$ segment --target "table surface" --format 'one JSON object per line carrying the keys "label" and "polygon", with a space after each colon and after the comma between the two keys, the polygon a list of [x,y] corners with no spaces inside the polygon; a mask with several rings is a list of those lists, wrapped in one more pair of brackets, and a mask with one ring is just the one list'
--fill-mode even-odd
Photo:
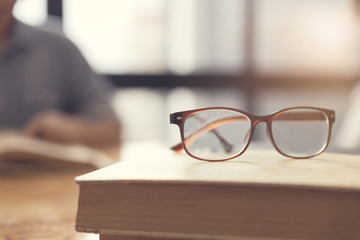
{"label": "table surface", "polygon": [[56,166],[33,164],[23,164],[6,164],[0,165],[0,240],[21,239],[99,239],[98,235],[94,234],[79,233],[75,231],[75,223],[78,195],[78,187],[73,178],[84,173],[94,170],[92,166]]}

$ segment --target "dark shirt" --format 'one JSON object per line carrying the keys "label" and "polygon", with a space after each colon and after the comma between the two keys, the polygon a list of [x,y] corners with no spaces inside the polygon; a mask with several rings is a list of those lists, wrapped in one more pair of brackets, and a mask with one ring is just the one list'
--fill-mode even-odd
{"label": "dark shirt", "polygon": [[116,119],[115,115],[110,106],[100,93],[98,85],[102,79],[92,71],[80,52],[74,44],[64,37],[60,35],[43,31],[15,20],[12,26],[11,32],[6,45],[0,52],[0,127],[18,128],[23,126],[30,118],[41,111],[48,110],[59,110],[71,114],[77,114],[83,116],[99,119]]}

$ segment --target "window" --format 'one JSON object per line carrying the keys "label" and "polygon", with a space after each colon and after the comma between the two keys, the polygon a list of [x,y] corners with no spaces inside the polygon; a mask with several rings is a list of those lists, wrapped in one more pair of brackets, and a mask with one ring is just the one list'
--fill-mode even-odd
{"label": "window", "polygon": [[[123,0],[63,0],[63,25],[66,35],[78,45],[94,69],[103,74],[177,74],[181,75],[212,74],[238,75],[243,72],[247,65],[247,53],[252,54],[251,63],[256,72],[261,74],[320,75],[324,73],[330,75],[355,76],[358,72],[360,46],[358,32],[359,18],[354,15],[353,0],[223,0]],[[46,0],[21,0],[16,6],[15,15],[28,23],[36,25],[46,20]],[[251,28],[252,42],[247,45],[248,28]],[[254,14],[249,16],[248,4],[253,4]],[[249,17],[254,21],[248,23]]]}
{"label": "window", "polygon": [[47,16],[47,8],[46,10],[47,5],[47,1],[45,0],[20,0],[22,1],[17,1],[17,2],[14,8],[14,13],[15,17],[22,21],[27,23],[28,24],[37,26],[42,24],[45,23]]}

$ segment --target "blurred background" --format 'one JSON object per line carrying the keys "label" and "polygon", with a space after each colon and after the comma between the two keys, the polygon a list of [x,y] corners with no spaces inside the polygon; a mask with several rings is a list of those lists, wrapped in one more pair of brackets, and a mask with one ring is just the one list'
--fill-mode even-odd
{"label": "blurred background", "polygon": [[[268,114],[286,107],[301,106],[315,106],[337,110],[337,118],[334,128],[334,135],[338,142],[344,142],[354,130],[344,127],[349,109],[354,108],[350,103],[360,71],[360,44],[359,37],[360,9],[358,0],[174,0],[18,0],[14,13],[17,18],[29,24],[67,36],[78,46],[95,71],[105,76],[113,88],[112,103],[124,125],[124,141],[153,140],[165,141],[169,146],[180,140],[178,128],[169,124],[169,113],[203,107],[218,106],[236,107],[255,114]],[[360,120],[360,102],[357,115]]]}

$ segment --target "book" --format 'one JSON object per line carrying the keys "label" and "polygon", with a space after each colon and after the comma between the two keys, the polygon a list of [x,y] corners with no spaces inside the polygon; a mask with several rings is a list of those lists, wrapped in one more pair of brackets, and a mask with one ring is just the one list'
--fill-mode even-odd
{"label": "book", "polygon": [[119,239],[141,240],[148,239],[312,239],[360,239],[360,155],[325,153],[314,158],[298,160],[283,157],[275,151],[251,149],[238,158],[223,162],[203,162],[184,155],[177,155],[169,150],[151,145],[140,144],[124,147],[122,161],[101,169],[77,177],[76,181],[79,186],[79,196],[76,223],[76,231],[99,233],[102,240]]}
{"label": "book", "polygon": [[0,131],[0,165],[10,164],[14,165],[33,164],[42,164],[47,163],[56,167],[62,166],[66,166],[70,167],[76,165],[90,165],[96,168],[101,168],[109,165],[115,162],[114,159],[103,152],[80,144],[62,144],[28,137],[15,131],[4,131]]}

